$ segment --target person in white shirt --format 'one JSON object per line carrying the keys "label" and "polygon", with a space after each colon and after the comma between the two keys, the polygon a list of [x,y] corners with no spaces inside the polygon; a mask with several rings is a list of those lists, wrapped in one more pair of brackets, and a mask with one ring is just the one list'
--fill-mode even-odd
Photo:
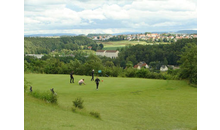
{"label": "person in white shirt", "polygon": [[85,86],[84,79],[80,79],[82,80],[79,80],[78,84],[79,82],[79,86],[80,85],[84,84]]}

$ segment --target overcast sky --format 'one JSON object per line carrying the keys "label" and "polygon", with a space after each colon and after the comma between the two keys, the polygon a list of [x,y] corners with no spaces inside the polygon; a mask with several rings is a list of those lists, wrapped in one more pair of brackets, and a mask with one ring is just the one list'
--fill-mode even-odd
{"label": "overcast sky", "polygon": [[24,0],[24,35],[32,34],[63,33],[85,34],[92,33],[106,33],[113,34],[111,33],[132,32],[143,32],[166,31],[191,30],[197,30],[197,0],[122,0],[118,1],[112,0]]}

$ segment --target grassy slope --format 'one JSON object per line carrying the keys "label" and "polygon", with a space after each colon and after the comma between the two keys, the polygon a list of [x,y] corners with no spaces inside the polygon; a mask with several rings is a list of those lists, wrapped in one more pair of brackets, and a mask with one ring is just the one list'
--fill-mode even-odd
{"label": "grassy slope", "polygon": [[[125,40],[123,41],[106,41],[108,42],[97,41],[98,44],[102,43],[104,46],[105,47],[101,50],[117,50],[115,49],[120,48],[125,47],[125,46],[130,44],[131,45],[141,44],[144,45],[150,45],[154,43],[147,43],[144,41],[138,41],[140,42],[136,41],[131,41]],[[161,44],[167,44],[169,43],[163,42],[158,42]]]}
{"label": "grassy slope", "polygon": [[[31,82],[33,87],[33,91],[36,90],[46,91],[53,87],[59,96],[58,99],[58,106],[50,105],[26,95],[25,98],[24,111],[25,115],[24,118],[25,123],[24,125],[25,129],[58,129],[56,130],[65,129],[65,130],[72,129],[115,129],[169,129],[178,129],[185,130],[195,128],[197,124],[197,89],[189,86],[183,81],[152,80],[148,79],[132,78],[124,78],[100,77],[100,79],[105,81],[100,83],[100,89],[95,91],[95,83],[90,81],[90,77],[84,76],[75,76],[76,83],[80,78],[85,78],[86,85],[80,86],[75,83],[70,85],[69,80],[69,75],[57,75],[35,74],[25,74],[26,79]],[[85,109],[80,114],[71,112],[72,102],[78,97],[83,97]],[[91,111],[100,112],[102,120],[96,119],[92,117],[87,113]]]}

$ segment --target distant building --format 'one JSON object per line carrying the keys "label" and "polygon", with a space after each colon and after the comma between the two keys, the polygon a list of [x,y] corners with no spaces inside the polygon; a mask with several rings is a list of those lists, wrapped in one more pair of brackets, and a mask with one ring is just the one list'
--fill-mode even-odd
{"label": "distant building", "polygon": [[103,56],[105,56],[105,50],[97,50],[96,53],[96,55]]}
{"label": "distant building", "polygon": [[35,57],[39,59],[43,57],[45,55],[41,54],[25,54],[25,56],[31,56]]}
{"label": "distant building", "polygon": [[115,50],[97,50],[96,53],[96,55],[110,57],[110,58],[114,58],[118,57],[118,55],[119,51]]}
{"label": "distant building", "polygon": [[162,65],[160,68],[160,71],[168,71],[168,67],[166,65]]}
{"label": "distant building", "polygon": [[92,46],[89,46],[88,49],[91,50],[92,48]]}
{"label": "distant building", "polygon": [[136,66],[135,64],[134,68],[141,69],[142,67],[149,68],[149,66],[143,61],[139,62]]}

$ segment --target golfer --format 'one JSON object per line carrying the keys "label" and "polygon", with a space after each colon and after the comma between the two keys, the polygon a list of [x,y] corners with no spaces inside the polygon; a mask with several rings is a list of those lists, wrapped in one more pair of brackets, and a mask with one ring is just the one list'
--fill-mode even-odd
{"label": "golfer", "polygon": [[73,75],[74,71],[73,70],[70,74],[70,83],[74,83],[74,79]]}
{"label": "golfer", "polygon": [[79,80],[78,84],[79,82],[79,85],[85,84],[83,85],[87,85],[84,83],[84,79],[80,79],[82,80]]}
{"label": "golfer", "polygon": [[30,92],[32,92],[32,86],[30,86]]}
{"label": "golfer", "polygon": [[98,75],[96,79],[95,78],[96,86],[97,91],[98,89],[98,88],[100,80],[98,77]]}
{"label": "golfer", "polygon": [[53,88],[51,89],[50,89],[53,94],[55,93]]}
{"label": "golfer", "polygon": [[92,77],[91,81],[94,81],[94,68],[92,71]]}

